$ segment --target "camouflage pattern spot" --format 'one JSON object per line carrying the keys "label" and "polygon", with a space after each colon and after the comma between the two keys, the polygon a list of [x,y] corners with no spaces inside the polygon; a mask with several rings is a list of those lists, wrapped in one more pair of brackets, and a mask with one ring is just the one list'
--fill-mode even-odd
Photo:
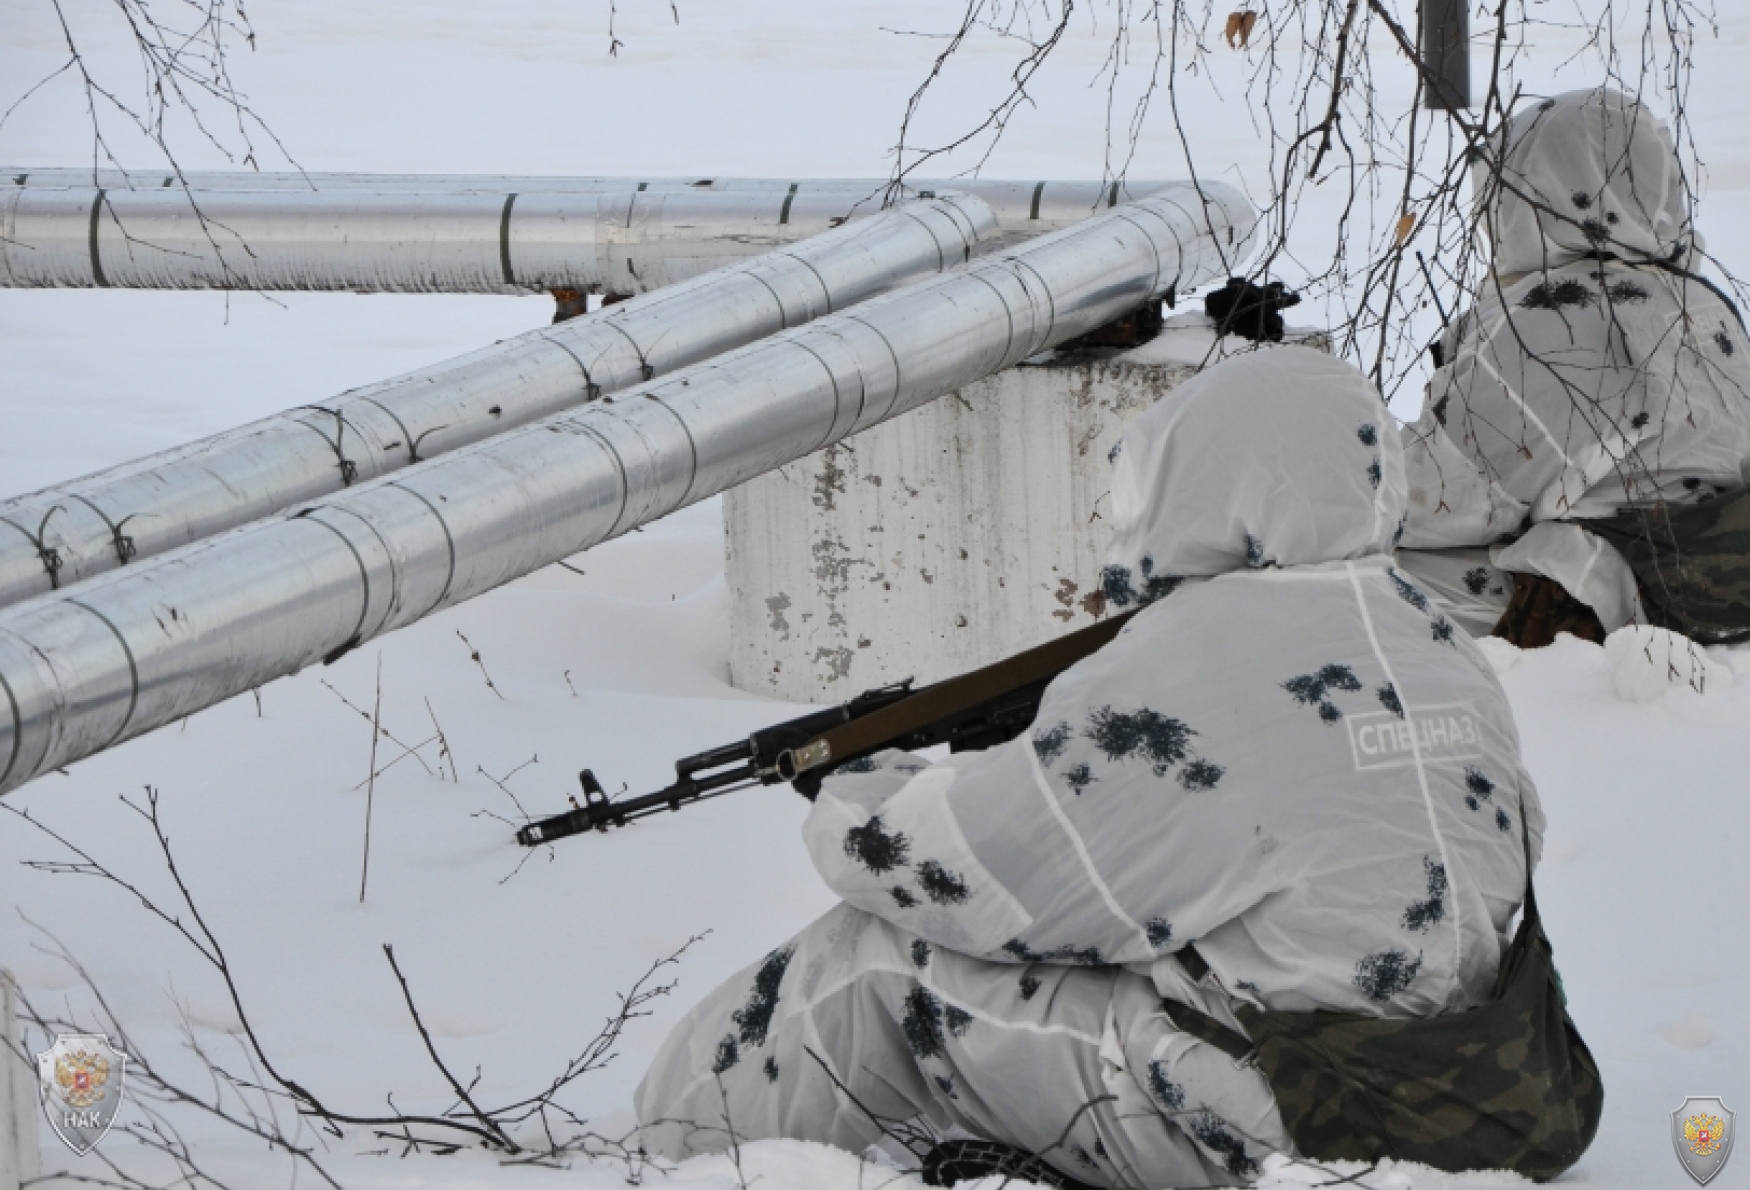
{"label": "camouflage pattern spot", "polygon": [[906,997],[901,1024],[902,1032],[912,1052],[919,1060],[943,1056],[945,1045],[942,1002],[932,993],[921,985],[914,988]]}
{"label": "camouflage pattern spot", "polygon": [[[1565,279],[1558,282],[1543,282],[1533,287],[1520,302],[1521,308],[1536,310],[1557,310],[1571,306],[1589,308],[1597,303],[1598,295],[1586,285],[1574,279]],[[1601,224],[1593,219],[1582,224],[1583,230],[1588,226],[1596,228],[1599,233],[1608,236]]]}
{"label": "camouflage pattern spot", "polygon": [[1247,533],[1244,538],[1245,544],[1245,561],[1249,568],[1262,568],[1265,564],[1264,546],[1261,540]]}
{"label": "camouflage pattern spot", "polygon": [[957,1090],[952,1076],[944,1075],[935,1075],[933,1080],[938,1089],[947,1097],[952,1100],[958,1100]]}
{"label": "camouflage pattern spot", "polygon": [[1367,955],[1357,962],[1353,985],[1372,1001],[1383,1003],[1409,987],[1418,973],[1422,961],[1419,953],[1414,959],[1406,952],[1397,948]]}
{"label": "camouflage pattern spot", "polygon": [[970,896],[970,890],[962,878],[933,860],[926,860],[917,869],[919,883],[931,901],[940,905],[956,905],[964,903]]}
{"label": "camouflage pattern spot", "polygon": [[1512,831],[1512,823],[1511,819],[1503,809],[1497,807],[1495,814],[1495,822],[1497,827],[1501,832],[1506,833]]}
{"label": "camouflage pattern spot", "polygon": [[1431,612],[1427,596],[1418,588],[1404,578],[1393,568],[1387,572],[1397,594],[1406,602],[1425,614]]}
{"label": "camouflage pattern spot", "polygon": [[1473,595],[1480,596],[1486,588],[1488,583],[1488,571],[1480,566],[1467,571],[1462,577],[1463,584],[1468,592]]}
{"label": "camouflage pattern spot", "polygon": [[944,1020],[950,1034],[956,1037],[964,1036],[974,1019],[970,1013],[958,1007],[951,1005],[946,1005],[944,1012]]}
{"label": "camouflage pattern spot", "polygon": [[1154,1099],[1169,1111],[1176,1111],[1182,1109],[1185,1103],[1185,1090],[1168,1077],[1166,1064],[1158,1060],[1148,1062],[1147,1081],[1149,1090]]}
{"label": "camouflage pattern spot", "polygon": [[1140,562],[1142,585],[1140,590],[1133,584],[1133,574],[1129,567],[1115,564],[1106,566],[1101,573],[1102,590],[1108,602],[1116,607],[1143,606],[1169,595],[1182,584],[1181,577],[1153,574],[1154,563],[1152,557],[1145,557]]}
{"label": "camouflage pattern spot", "polygon": [[774,1056],[768,1056],[762,1068],[762,1071],[769,1082],[775,1083],[779,1075],[779,1068]]}
{"label": "camouflage pattern spot", "polygon": [[1131,572],[1128,567],[1116,564],[1109,564],[1103,568],[1101,574],[1102,590],[1109,604],[1121,608],[1127,607],[1136,600],[1136,596],[1131,585]]}
{"label": "camouflage pattern spot", "polygon": [[1072,964],[1086,966],[1100,966],[1104,961],[1101,951],[1096,947],[1077,948],[1067,944],[1048,952],[1035,951],[1019,938],[1004,943],[1000,949],[1014,958],[1024,962],[1039,963]]}
{"label": "camouflage pattern spot", "polygon": [[913,941],[910,948],[910,955],[913,965],[918,968],[924,968],[928,964],[931,952],[928,942],[920,938]]}
{"label": "camouflage pattern spot", "polygon": [[787,947],[773,952],[767,956],[756,974],[754,987],[745,1006],[731,1014],[731,1018],[739,1027],[740,1043],[758,1046],[765,1043],[773,1016],[779,1001],[779,989],[788,964],[794,953],[794,947]]}
{"label": "camouflage pattern spot", "polygon": [[711,1071],[716,1075],[721,1075],[736,1065],[740,1059],[739,1049],[734,1035],[727,1035],[717,1044]]}
{"label": "camouflage pattern spot", "polygon": [[1225,773],[1225,768],[1207,760],[1197,759],[1186,765],[1178,775],[1177,780],[1184,789],[1191,792],[1204,792],[1215,788]]}
{"label": "camouflage pattern spot", "polygon": [[862,774],[876,772],[877,764],[873,757],[858,757],[837,766],[836,772],[850,774]]}
{"label": "camouflage pattern spot", "polygon": [[886,832],[881,816],[875,814],[864,825],[848,829],[843,847],[845,854],[859,862],[872,873],[880,875],[907,864],[910,842],[902,832]]}
{"label": "camouflage pattern spot", "polygon": [[1378,489],[1382,481],[1382,468],[1380,460],[1375,460],[1368,467],[1366,473],[1372,488]]}
{"label": "camouflage pattern spot", "polygon": [[1334,663],[1326,665],[1314,674],[1300,675],[1282,683],[1282,688],[1292,696],[1297,704],[1314,707],[1321,721],[1332,726],[1342,718],[1342,712],[1328,697],[1330,690],[1353,692],[1361,690],[1361,684],[1349,666]]}
{"label": "camouflage pattern spot", "polygon": [[1109,704],[1094,711],[1084,734],[1113,762],[1138,755],[1150,764],[1156,777],[1165,777],[1173,765],[1186,758],[1190,737],[1197,734],[1182,722],[1146,708],[1133,712],[1115,712]]}
{"label": "camouflage pattern spot", "polygon": [[1096,780],[1089,765],[1085,763],[1078,763],[1064,773],[1063,778],[1074,794],[1078,796],[1082,794],[1086,788]]}
{"label": "camouflage pattern spot", "polygon": [[1189,1117],[1186,1126],[1199,1143],[1220,1157],[1227,1172],[1235,1177],[1249,1177],[1260,1172],[1257,1163],[1246,1153],[1243,1140],[1228,1128],[1224,1120],[1212,1113],[1202,1112]]}
{"label": "camouflage pattern spot", "polygon": [[1493,782],[1479,769],[1473,766],[1467,766],[1465,770],[1465,783],[1467,791],[1464,801],[1467,807],[1473,811],[1480,811],[1482,804],[1491,797],[1496,788]]}
{"label": "camouflage pattern spot", "polygon": [[1023,975],[1018,982],[1021,996],[1024,1001],[1029,1000],[1036,994],[1041,985],[1040,981],[1032,975]]}
{"label": "camouflage pattern spot", "polygon": [[899,907],[908,909],[916,907],[920,903],[917,897],[908,889],[902,886],[893,886],[888,893]]}
{"label": "camouflage pattern spot", "polygon": [[1427,933],[1444,919],[1446,910],[1446,897],[1449,890],[1448,876],[1444,865],[1425,855],[1424,864],[1427,883],[1427,894],[1425,899],[1413,902],[1404,912],[1401,923],[1404,928],[1416,933]]}
{"label": "camouflage pattern spot", "polygon": [[1400,719],[1404,718],[1405,712],[1394,684],[1388,683],[1376,691],[1377,699],[1387,711]]}
{"label": "camouflage pattern spot", "polygon": [[1610,301],[1616,304],[1639,304],[1650,300],[1650,292],[1635,281],[1625,279],[1609,285],[1605,291]]}
{"label": "camouflage pattern spot", "polygon": [[1060,757],[1074,733],[1074,729],[1066,722],[1061,722],[1048,730],[1035,733],[1032,738],[1032,744],[1041,764],[1048,767]]}
{"label": "camouflage pattern spot", "polygon": [[1357,437],[1362,444],[1368,447],[1375,447],[1379,441],[1376,427],[1372,424],[1364,424],[1357,430]]}
{"label": "camouflage pattern spot", "polygon": [[1148,941],[1151,947],[1157,950],[1163,949],[1172,943],[1173,933],[1171,924],[1165,919],[1160,917],[1153,917],[1146,923],[1145,930]]}

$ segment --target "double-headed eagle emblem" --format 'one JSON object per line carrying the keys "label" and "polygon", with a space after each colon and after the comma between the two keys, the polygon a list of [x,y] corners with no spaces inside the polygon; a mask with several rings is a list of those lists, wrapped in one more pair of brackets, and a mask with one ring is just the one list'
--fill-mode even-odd
{"label": "double-headed eagle emblem", "polygon": [[1710,1157],[1720,1149],[1725,1126],[1723,1120],[1717,1116],[1702,1113],[1686,1117],[1683,1122],[1683,1136],[1692,1153],[1699,1157]]}
{"label": "double-headed eagle emblem", "polygon": [[54,1071],[56,1091],[62,1100],[75,1109],[85,1109],[104,1098],[104,1088],[109,1079],[110,1065],[108,1057],[84,1048],[56,1056]]}
{"label": "double-headed eagle emblem", "polygon": [[1734,1144],[1735,1114],[1720,1098],[1691,1096],[1671,1114],[1671,1134],[1678,1159],[1699,1185],[1706,1186],[1720,1171],[1730,1156]]}

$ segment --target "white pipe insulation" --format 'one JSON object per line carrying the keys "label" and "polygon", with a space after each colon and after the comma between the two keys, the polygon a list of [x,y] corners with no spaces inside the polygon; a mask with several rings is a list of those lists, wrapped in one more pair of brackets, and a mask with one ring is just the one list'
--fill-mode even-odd
{"label": "white pipe insulation", "polygon": [[1256,213],[1229,186],[1181,184],[1054,233],[685,369],[303,507],[0,611],[0,792],[468,599],[798,458],[1117,318],[1173,287],[1188,288],[1228,274],[1246,254]]}

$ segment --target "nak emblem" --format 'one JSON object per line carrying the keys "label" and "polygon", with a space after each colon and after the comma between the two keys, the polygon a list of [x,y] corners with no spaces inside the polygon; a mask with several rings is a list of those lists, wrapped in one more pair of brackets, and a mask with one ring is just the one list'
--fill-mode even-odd
{"label": "nak emblem", "polygon": [[53,1131],[71,1149],[81,1157],[95,1147],[109,1129],[122,1103],[126,1055],[113,1047],[104,1035],[63,1034],[46,1050],[37,1055],[40,1091],[45,1113]]}

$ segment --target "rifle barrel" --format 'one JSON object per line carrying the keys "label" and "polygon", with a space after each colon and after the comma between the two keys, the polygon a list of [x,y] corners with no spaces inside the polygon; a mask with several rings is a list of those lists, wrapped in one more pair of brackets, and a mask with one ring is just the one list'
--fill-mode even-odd
{"label": "rifle barrel", "polygon": [[525,846],[534,846],[591,830],[604,831],[659,812],[677,810],[684,804],[722,795],[760,782],[754,764],[748,763],[709,776],[684,779],[654,793],[621,801],[594,800],[558,816],[529,823],[518,830],[517,841]]}

